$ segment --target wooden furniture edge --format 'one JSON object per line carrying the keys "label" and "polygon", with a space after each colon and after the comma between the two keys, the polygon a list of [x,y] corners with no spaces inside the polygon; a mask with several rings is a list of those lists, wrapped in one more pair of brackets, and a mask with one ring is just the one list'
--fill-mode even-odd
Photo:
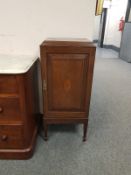
{"label": "wooden furniture edge", "polygon": [[[36,138],[38,130],[38,128],[36,127],[32,136],[32,138],[30,144],[28,148],[20,149],[0,149],[0,159],[13,159],[22,160],[31,158],[33,156],[33,152],[35,147]],[[12,155],[13,153],[13,157]]]}

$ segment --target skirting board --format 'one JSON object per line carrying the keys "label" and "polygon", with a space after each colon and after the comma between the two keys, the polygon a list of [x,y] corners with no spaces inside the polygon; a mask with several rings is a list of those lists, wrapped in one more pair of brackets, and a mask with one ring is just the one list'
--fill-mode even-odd
{"label": "skirting board", "polygon": [[103,48],[111,49],[117,52],[120,52],[120,48],[116,46],[112,45],[103,45]]}
{"label": "skirting board", "polygon": [[[110,49],[111,49],[117,52],[120,52],[120,48],[114,45],[105,45],[104,43],[103,48]],[[94,43],[98,43],[98,40],[93,40]]]}

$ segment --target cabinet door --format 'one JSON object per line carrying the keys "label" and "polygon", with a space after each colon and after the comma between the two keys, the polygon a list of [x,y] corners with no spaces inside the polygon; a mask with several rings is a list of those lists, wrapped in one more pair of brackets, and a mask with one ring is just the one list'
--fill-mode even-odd
{"label": "cabinet door", "polygon": [[55,54],[51,53],[53,54],[47,54],[45,58],[46,58],[44,64],[47,65],[43,67],[45,67],[45,78],[47,89],[46,89],[44,84],[44,95],[45,101],[44,99],[45,105],[44,110],[46,118],[47,117],[62,117],[62,113],[65,116],[73,117],[77,117],[78,113],[78,117],[83,116],[84,118],[87,107],[86,99],[87,95],[88,70],[89,60],[89,55],[84,53],[85,54]]}

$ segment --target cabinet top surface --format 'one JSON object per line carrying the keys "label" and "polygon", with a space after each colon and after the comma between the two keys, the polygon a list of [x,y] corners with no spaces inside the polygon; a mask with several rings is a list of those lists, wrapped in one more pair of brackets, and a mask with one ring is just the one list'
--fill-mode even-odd
{"label": "cabinet top surface", "polygon": [[0,74],[20,74],[25,73],[30,69],[33,64],[37,59],[38,58],[29,55],[25,56],[27,55],[8,55],[0,54]]}
{"label": "cabinet top surface", "polygon": [[80,47],[95,47],[95,45],[89,40],[85,38],[48,38],[41,44],[41,48],[43,46],[65,46]]}

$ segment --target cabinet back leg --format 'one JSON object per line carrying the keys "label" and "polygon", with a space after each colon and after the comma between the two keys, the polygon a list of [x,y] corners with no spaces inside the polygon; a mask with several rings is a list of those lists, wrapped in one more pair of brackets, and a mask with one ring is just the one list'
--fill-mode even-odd
{"label": "cabinet back leg", "polygon": [[48,139],[48,125],[45,121],[43,122],[44,128],[44,140],[47,141]]}
{"label": "cabinet back leg", "polygon": [[88,121],[84,123],[83,128],[83,141],[84,143],[87,139],[87,133]]}

